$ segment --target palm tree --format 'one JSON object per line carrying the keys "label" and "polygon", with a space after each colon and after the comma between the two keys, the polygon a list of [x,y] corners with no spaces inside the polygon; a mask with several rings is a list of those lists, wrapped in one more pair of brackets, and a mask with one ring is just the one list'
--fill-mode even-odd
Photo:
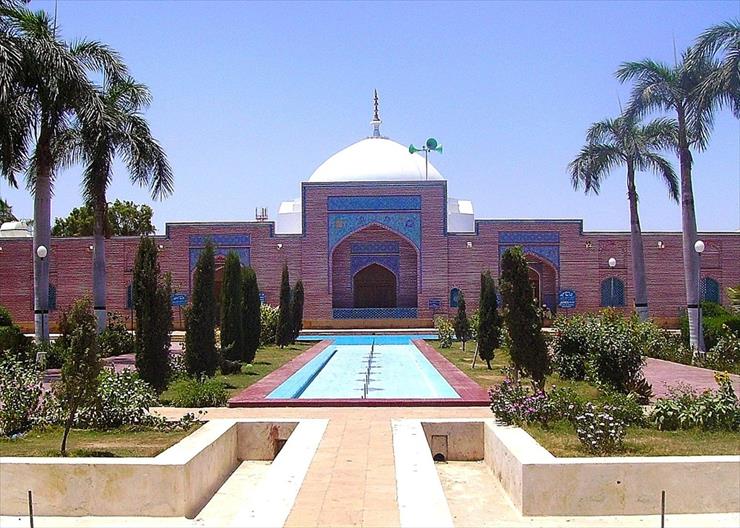
{"label": "palm tree", "polygon": [[720,55],[719,67],[711,72],[700,88],[701,94],[705,100],[704,104],[716,104],[721,107],[729,106],[736,118],[740,118],[740,24],[739,20],[732,20],[709,28],[698,38],[690,58],[691,61],[708,61]]}
{"label": "palm tree", "polygon": [[678,184],[677,177],[670,163],[656,151],[672,146],[675,140],[676,124],[672,119],[657,119],[645,125],[638,124],[634,118],[622,116],[615,119],[608,119],[592,124],[587,133],[587,142],[578,155],[568,166],[573,187],[578,190],[582,185],[586,193],[591,192],[598,194],[601,182],[616,167],[625,165],[627,170],[627,193],[629,205],[631,233],[631,249],[635,302],[636,310],[641,320],[648,319],[648,297],[640,222],[637,204],[638,198],[635,182],[635,171],[653,171],[665,181],[671,198],[678,202]]}
{"label": "palm tree", "polygon": [[116,156],[121,156],[128,168],[132,182],[142,185],[148,185],[154,198],[161,198],[171,194],[173,187],[173,175],[165,154],[158,142],[152,137],[148,124],[139,111],[149,105],[151,97],[147,87],[128,78],[108,83],[98,95],[103,109],[103,118],[90,122],[82,121],[77,129],[79,157],[84,160],[83,193],[86,200],[92,205],[94,218],[93,285],[93,297],[99,333],[106,327],[106,272],[105,239],[107,211],[106,190],[113,177],[113,161]]}
{"label": "palm tree", "polygon": [[641,117],[648,113],[659,110],[675,112],[677,120],[677,134],[675,147],[677,151],[680,165],[684,274],[690,332],[691,347],[700,352],[705,351],[699,316],[699,258],[693,247],[697,239],[697,232],[692,181],[692,158],[691,149],[702,150],[706,148],[713,121],[713,109],[701,95],[700,88],[718,66],[709,60],[692,56],[688,50],[674,67],[647,59],[640,61],[623,63],[617,71],[616,76],[621,82],[634,81],[631,99],[627,111],[628,115]]}
{"label": "palm tree", "polygon": [[0,199],[0,223],[17,221],[17,219],[12,212],[12,207],[8,202],[1,198]]}
{"label": "palm tree", "polygon": [[[95,96],[95,87],[88,77],[88,72],[101,72],[109,79],[123,78],[127,72],[117,53],[99,42],[84,40],[69,45],[57,38],[55,24],[44,11],[35,12],[11,4],[0,6],[0,53],[13,57],[10,62],[0,61],[0,105],[3,115],[0,119],[0,150],[3,156],[0,164],[4,177],[13,183],[15,172],[25,168],[27,185],[34,195],[34,249],[50,246],[50,219],[52,186],[58,170],[74,161],[67,156],[69,150],[65,147],[73,138],[71,127],[75,119],[93,122],[101,118],[102,112],[101,104]],[[34,257],[34,303],[37,340],[48,340],[48,299],[50,258]]]}

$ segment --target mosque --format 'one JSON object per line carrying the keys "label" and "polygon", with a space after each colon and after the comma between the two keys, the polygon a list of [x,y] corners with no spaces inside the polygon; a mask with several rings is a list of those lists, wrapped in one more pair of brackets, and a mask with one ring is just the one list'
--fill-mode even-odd
{"label": "mosque", "polygon": [[[281,203],[275,222],[260,214],[255,222],[168,222],[164,234],[156,236],[162,270],[172,275],[175,327],[182,327],[182,307],[188,303],[196,261],[208,238],[215,244],[217,259],[217,289],[220,285],[224,257],[232,251],[257,272],[263,302],[277,305],[282,264],[287,261],[292,282],[301,278],[305,288],[305,328],[416,328],[430,326],[435,315],[454,315],[461,291],[471,311],[477,307],[481,271],[490,270],[497,277],[501,255],[508,247],[521,246],[527,257],[535,298],[552,312],[576,313],[611,307],[628,312],[634,310],[629,232],[584,232],[582,219],[494,220],[476,218],[472,201],[448,196],[448,182],[424,156],[382,135],[376,99],[371,136],[352,144],[325,160],[300,187],[300,198]],[[651,316],[674,325],[686,299],[682,267],[681,234],[677,232],[649,232],[643,233]],[[0,235],[0,304],[9,308],[15,320],[30,330],[33,323],[33,296],[32,239],[10,226]],[[50,304],[52,328],[62,308],[91,291],[92,238],[53,238],[50,253]],[[726,288],[740,284],[740,236],[738,232],[700,233],[706,248],[701,258],[701,286],[703,299],[726,303]],[[130,322],[132,313],[131,283],[138,237],[114,237],[105,242],[108,267],[107,310],[121,313]]]}

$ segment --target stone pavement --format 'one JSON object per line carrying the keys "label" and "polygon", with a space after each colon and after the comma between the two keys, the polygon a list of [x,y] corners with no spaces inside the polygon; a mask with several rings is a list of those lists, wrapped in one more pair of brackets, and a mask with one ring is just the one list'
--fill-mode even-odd
{"label": "stone pavement", "polygon": [[[648,358],[643,372],[647,381],[651,382],[654,398],[667,396],[669,387],[675,387],[679,384],[691,385],[698,393],[708,389],[715,390],[719,387],[714,379],[714,370],[680,364],[658,359]],[[740,396],[740,375],[730,375],[735,392]]]}

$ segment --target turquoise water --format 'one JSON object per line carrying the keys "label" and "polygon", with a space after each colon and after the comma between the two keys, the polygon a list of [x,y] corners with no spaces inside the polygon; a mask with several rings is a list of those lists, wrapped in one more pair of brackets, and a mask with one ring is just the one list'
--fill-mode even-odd
{"label": "turquoise water", "polygon": [[266,398],[275,399],[338,399],[371,398],[375,399],[434,398],[460,398],[456,392],[410,340],[426,336],[383,335],[379,336],[318,336],[334,342],[270,393]]}

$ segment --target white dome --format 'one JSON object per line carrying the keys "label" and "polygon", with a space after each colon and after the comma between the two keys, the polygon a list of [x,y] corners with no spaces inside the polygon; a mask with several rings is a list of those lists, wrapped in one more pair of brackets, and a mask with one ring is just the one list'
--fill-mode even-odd
{"label": "white dome", "polygon": [[[345,182],[368,181],[425,181],[425,158],[418,154],[410,154],[407,147],[386,138],[372,137],[357,142],[336,153],[319,166],[309,179],[309,182]],[[428,180],[440,180],[444,179],[430,161],[428,168]]]}

